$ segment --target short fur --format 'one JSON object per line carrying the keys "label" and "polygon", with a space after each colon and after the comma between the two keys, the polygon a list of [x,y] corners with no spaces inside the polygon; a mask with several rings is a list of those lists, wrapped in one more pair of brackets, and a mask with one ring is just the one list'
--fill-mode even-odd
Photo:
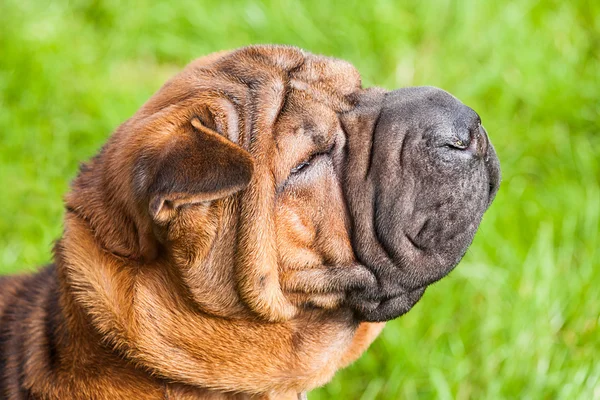
{"label": "short fur", "polygon": [[[158,91],[134,116],[118,128],[97,156],[82,167],[67,197],[63,237],[56,243],[54,264],[33,275],[0,279],[0,395],[12,399],[145,399],[290,398],[327,382],[337,370],[359,357],[381,330],[384,324],[362,322],[388,320],[409,311],[429,284],[447,274],[463,255],[498,185],[497,161],[475,119],[458,100],[436,89],[423,98],[407,96],[407,104],[395,100],[404,93],[362,89],[359,75],[349,63],[282,46],[254,46],[230,52],[217,53],[193,62]],[[429,229],[423,221],[444,220],[449,229]],[[470,146],[445,149],[458,136]],[[442,196],[426,194],[440,183]],[[451,186],[458,171],[461,190]],[[452,216],[463,207],[471,212]]]}
{"label": "short fur", "polygon": [[337,113],[352,109],[348,96],[360,89],[359,75],[349,63],[306,53],[292,47],[260,46],[209,56],[194,62],[163,86],[134,116],[119,127],[96,157],[82,167],[66,199],[64,234],[55,247],[55,263],[36,275],[4,278],[0,281],[0,397],[12,399],[221,398],[229,397],[284,398],[326,383],[336,370],[357,358],[381,330],[382,324],[359,324],[348,309],[338,309],[348,290],[375,281],[367,269],[356,264],[348,235],[340,188],[326,178],[303,190],[285,191],[288,170],[340,132]]}

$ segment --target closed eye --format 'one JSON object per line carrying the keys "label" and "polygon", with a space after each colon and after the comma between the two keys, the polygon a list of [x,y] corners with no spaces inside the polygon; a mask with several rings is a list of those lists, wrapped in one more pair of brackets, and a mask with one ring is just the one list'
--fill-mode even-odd
{"label": "closed eye", "polygon": [[314,156],[312,156],[307,160],[302,162],[291,169],[290,174],[291,175],[297,174],[304,169],[310,165],[314,158]]}
{"label": "closed eye", "polygon": [[290,170],[290,176],[296,175],[309,169],[311,165],[318,157],[323,156],[330,156],[334,148],[334,144],[332,144],[327,150],[315,153],[314,153],[309,157],[298,164]]}

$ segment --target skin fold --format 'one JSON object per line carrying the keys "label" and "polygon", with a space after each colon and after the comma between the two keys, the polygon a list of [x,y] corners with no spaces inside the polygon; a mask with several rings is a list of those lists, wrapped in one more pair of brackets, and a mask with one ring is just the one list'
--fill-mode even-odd
{"label": "skin fold", "polygon": [[384,321],[406,313],[420,298],[426,286],[448,273],[463,256],[500,180],[497,160],[475,113],[440,89],[420,88],[390,92],[362,88],[358,72],[346,62],[283,46],[254,46],[197,59],[167,83],[115,131],[97,155],[82,167],[65,199],[64,233],[55,246],[53,264],[30,276],[0,278],[0,397],[11,399],[116,399],[120,398],[159,399],[291,398],[328,382],[335,372],[358,358],[382,330]]}

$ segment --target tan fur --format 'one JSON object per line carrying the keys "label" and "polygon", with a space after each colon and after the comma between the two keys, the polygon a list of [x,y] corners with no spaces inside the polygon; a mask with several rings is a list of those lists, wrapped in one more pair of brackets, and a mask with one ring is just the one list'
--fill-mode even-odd
{"label": "tan fur", "polygon": [[47,399],[148,399],[295,398],[296,394],[327,383],[338,369],[357,359],[382,329],[383,324],[358,324],[343,304],[347,291],[373,282],[373,276],[355,260],[349,237],[347,215],[339,183],[324,160],[313,179],[288,183],[289,170],[313,153],[344,144],[337,113],[352,109],[352,95],[361,90],[360,77],[350,64],[283,46],[258,46],[211,55],[194,62],[163,86],[133,117],[118,128],[98,155],[83,167],[66,198],[65,230],[55,249],[55,265],[34,276],[0,280],[0,351],[4,351],[5,365],[0,364],[0,394],[10,399],[32,398]]}

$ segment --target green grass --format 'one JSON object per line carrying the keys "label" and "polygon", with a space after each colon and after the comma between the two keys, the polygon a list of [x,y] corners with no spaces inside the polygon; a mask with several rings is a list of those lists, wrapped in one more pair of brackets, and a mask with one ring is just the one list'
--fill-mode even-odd
{"label": "green grass", "polygon": [[521,1],[517,2],[385,1],[275,1],[260,4],[248,1],[220,2],[208,1],[157,2],[4,0],[0,5],[0,274],[31,270],[49,261],[52,242],[61,235],[62,197],[80,162],[92,156],[118,124],[131,115],[163,82],[193,58],[213,51],[255,43],[286,43],[349,60],[362,72],[366,84],[392,88],[411,85],[436,85],[450,91],[479,112],[500,156],[504,177],[501,189],[463,263],[447,278],[430,288],[423,299],[407,316],[392,322],[362,359],[337,375],[329,385],[311,394],[311,399],[500,399],[600,399],[600,1]]}

